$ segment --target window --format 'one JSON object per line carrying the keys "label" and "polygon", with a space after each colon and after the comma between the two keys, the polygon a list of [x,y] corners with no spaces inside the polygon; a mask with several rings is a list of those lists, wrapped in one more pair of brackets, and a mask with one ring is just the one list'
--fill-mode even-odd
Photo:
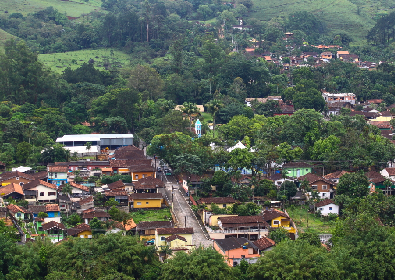
{"label": "window", "polygon": [[149,202],[146,202],[146,204],[149,204]]}
{"label": "window", "polygon": [[327,185],[322,185],[322,190],[327,190]]}
{"label": "window", "polygon": [[312,185],[312,189],[316,189],[315,190],[317,189],[317,185]]}
{"label": "window", "polygon": [[135,175],[135,176],[136,181],[139,177],[138,175]]}
{"label": "window", "polygon": [[57,173],[55,173],[55,178],[57,178]]}
{"label": "window", "polygon": [[325,195],[326,197],[326,193],[322,193],[323,198]]}
{"label": "window", "polygon": [[21,217],[21,213],[17,213],[17,217]]}
{"label": "window", "polygon": [[80,235],[80,238],[84,238],[84,235]]}
{"label": "window", "polygon": [[60,207],[65,208],[67,206],[65,205],[60,205]]}
{"label": "window", "polygon": [[223,204],[223,208],[226,208],[226,204]]}
{"label": "window", "polygon": [[165,237],[163,236],[161,236],[161,241],[165,241]]}
{"label": "window", "polygon": [[44,196],[44,192],[40,192],[40,196]]}
{"label": "window", "polygon": [[143,173],[142,178],[145,178],[146,176],[146,174],[144,174]]}
{"label": "window", "polygon": [[241,255],[241,258],[244,259],[245,259],[245,255]]}
{"label": "window", "polygon": [[329,207],[329,210],[332,210],[332,207]]}
{"label": "window", "polygon": [[58,214],[60,213],[56,212],[54,214],[55,217],[58,217]]}
{"label": "window", "polygon": [[137,202],[137,205],[141,205],[141,202]]}
{"label": "window", "polygon": [[19,177],[16,177],[16,180],[19,180]]}
{"label": "window", "polygon": [[275,221],[277,220],[273,221],[274,226],[275,225],[279,225],[279,221]]}
{"label": "window", "polygon": [[22,185],[25,183],[21,182],[19,184],[20,186],[24,186]]}
{"label": "window", "polygon": [[308,169],[305,170],[308,171]]}
{"label": "window", "polygon": [[55,196],[56,194],[56,192],[48,192],[48,196]]}
{"label": "window", "polygon": [[324,208],[319,208],[320,211],[324,210],[322,209]]}

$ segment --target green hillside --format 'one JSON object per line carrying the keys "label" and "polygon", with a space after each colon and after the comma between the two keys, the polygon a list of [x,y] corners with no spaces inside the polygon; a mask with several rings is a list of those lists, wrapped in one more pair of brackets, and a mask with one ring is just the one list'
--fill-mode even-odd
{"label": "green hillside", "polygon": [[4,45],[6,41],[11,39],[15,37],[15,36],[12,35],[1,29],[0,30],[0,52],[3,52],[4,50]]}
{"label": "green hillside", "polygon": [[391,12],[395,7],[395,0],[299,0],[295,1],[291,0],[253,0],[254,3],[252,17],[267,21],[274,17],[283,16],[287,16],[292,13],[300,11],[307,11],[312,13],[325,23],[327,30],[331,33],[345,32],[358,41],[364,40],[367,32],[375,23],[375,18],[381,15]]}
{"label": "green hillside", "polygon": [[90,13],[95,10],[99,10],[101,6],[101,0],[91,0],[87,1],[81,0],[23,0],[2,0],[0,7],[0,14],[9,13],[7,14],[16,13],[20,13],[25,15],[39,11],[51,6],[58,10],[59,12],[64,13],[68,16],[74,17],[78,17],[84,14]]}
{"label": "green hillside", "polygon": [[67,52],[63,53],[43,54],[39,54],[38,59],[53,71],[56,72],[61,73],[68,67],[75,69],[79,67],[84,63],[89,63],[87,62],[91,59],[95,60],[94,64],[97,69],[104,70],[104,64],[107,63],[113,64],[119,67],[123,67],[129,65],[130,59],[129,55],[117,50],[113,50],[113,54],[111,54],[111,49],[100,49],[96,50],[91,49],[87,50]]}

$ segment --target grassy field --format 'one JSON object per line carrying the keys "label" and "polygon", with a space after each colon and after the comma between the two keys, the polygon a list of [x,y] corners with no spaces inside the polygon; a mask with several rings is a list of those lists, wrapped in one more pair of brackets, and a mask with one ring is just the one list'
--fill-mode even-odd
{"label": "grassy field", "polygon": [[8,12],[8,14],[16,13],[20,13],[25,15],[39,11],[51,6],[58,10],[59,12],[64,13],[68,16],[75,17],[79,17],[83,14],[86,14],[96,10],[96,11],[101,9],[101,0],[91,0],[87,1],[81,0],[22,0],[1,0],[0,11],[1,14]]}
{"label": "grassy field", "polygon": [[290,217],[294,222],[300,233],[301,232],[311,232],[319,234],[331,234],[333,229],[335,225],[335,221],[324,221],[323,218],[319,218],[310,213],[307,212],[307,206],[301,207],[303,206],[291,206],[286,208],[287,211]]}
{"label": "grassy field", "polygon": [[367,32],[375,23],[374,17],[391,12],[395,4],[395,0],[300,0],[296,1],[288,0],[253,0],[254,4],[251,16],[261,20],[267,21],[274,17],[282,16],[286,16],[292,13],[300,11],[307,11],[314,14],[325,23],[330,33],[345,32],[361,43],[364,39]]}
{"label": "grassy field", "polygon": [[38,59],[53,71],[56,72],[61,73],[68,67],[75,69],[79,67],[84,63],[89,63],[87,62],[91,59],[95,60],[94,64],[97,69],[104,70],[104,64],[108,62],[118,67],[122,67],[130,65],[130,56],[120,51],[109,49],[88,49],[90,50],[85,50],[69,52],[62,53],[44,54],[39,55]]}
{"label": "grassy field", "polygon": [[134,222],[137,224],[142,221],[171,221],[171,217],[170,208],[162,208],[164,209],[148,210],[141,210],[136,212],[132,212],[130,213],[132,217]]}
{"label": "grassy field", "polygon": [[4,45],[6,41],[11,39],[16,37],[12,35],[1,29],[0,30],[0,52],[4,53]]}

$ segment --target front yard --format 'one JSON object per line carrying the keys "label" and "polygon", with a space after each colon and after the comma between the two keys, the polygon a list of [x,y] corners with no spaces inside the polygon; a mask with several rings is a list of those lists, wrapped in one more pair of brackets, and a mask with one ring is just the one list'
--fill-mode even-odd
{"label": "front yard", "polygon": [[166,208],[151,210],[141,210],[134,212],[130,212],[131,217],[132,217],[134,222],[137,224],[142,221],[171,221],[171,217],[170,208]]}
{"label": "front yard", "polygon": [[329,221],[328,222],[327,218],[319,217],[307,211],[308,207],[307,205],[301,206],[297,206],[293,205],[286,208],[286,210],[298,229],[299,233],[306,232],[310,232],[320,234],[331,234],[335,226],[335,220]]}

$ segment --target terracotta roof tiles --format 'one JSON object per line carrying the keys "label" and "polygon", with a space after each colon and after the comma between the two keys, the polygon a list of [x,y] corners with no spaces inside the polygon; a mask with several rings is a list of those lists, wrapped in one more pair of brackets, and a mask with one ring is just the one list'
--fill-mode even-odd
{"label": "terracotta roof tiles", "polygon": [[181,240],[185,242],[187,241],[186,238],[183,237],[177,234],[174,234],[164,239],[168,242],[169,242],[173,241],[177,239]]}
{"label": "terracotta roof tiles", "polygon": [[325,206],[331,204],[335,204],[334,201],[333,201],[330,199],[326,199],[324,200],[319,202],[315,204],[315,207],[320,207]]}
{"label": "terracotta roof tiles", "polygon": [[335,184],[332,181],[328,180],[325,178],[311,173],[307,173],[307,174],[298,178],[298,181],[301,182],[305,180],[307,180],[309,183],[310,184],[314,183],[318,181],[322,181],[328,184],[333,185]]}
{"label": "terracotta roof tiles", "polygon": [[57,204],[47,204],[45,205],[46,211],[47,212],[56,212],[60,211],[59,205]]}
{"label": "terracotta roof tiles", "polygon": [[156,230],[158,234],[163,235],[164,235],[171,234],[169,235],[176,234],[193,234],[193,228],[157,228]]}
{"label": "terracotta roof tiles", "polygon": [[163,188],[165,187],[165,183],[159,179],[149,176],[150,177],[143,178],[134,183],[134,189],[150,189]]}
{"label": "terracotta roof tiles", "polygon": [[70,182],[69,184],[73,187],[79,189],[83,191],[88,192],[90,191],[88,187],[78,184],[74,182]]}
{"label": "terracotta roof tiles", "polygon": [[198,204],[209,204],[213,203],[218,204],[232,204],[237,202],[234,198],[230,197],[209,197],[207,198],[203,198],[199,199]]}
{"label": "terracotta roof tiles", "polygon": [[143,199],[163,199],[163,195],[160,193],[135,193],[130,195],[130,199],[134,200]]}
{"label": "terracotta roof tiles", "polygon": [[266,237],[263,237],[253,242],[255,246],[257,246],[259,250],[261,250],[262,251],[274,246],[275,246],[275,241]]}
{"label": "terracotta roof tiles", "polygon": [[29,211],[23,207],[17,205],[11,204],[10,204],[6,207],[13,213],[19,213],[17,212],[26,213],[30,213],[30,211]]}
{"label": "terracotta roof tiles", "polygon": [[55,228],[58,229],[66,230],[65,226],[63,224],[55,222],[56,221],[50,221],[50,222],[42,224],[42,226],[43,230],[47,231]]}
{"label": "terracotta roof tiles", "polygon": [[275,209],[268,209],[270,210],[265,210],[263,213],[263,217],[265,221],[270,221],[276,218],[280,217],[289,218],[289,216],[283,212]]}
{"label": "terracotta roof tiles", "polygon": [[136,229],[139,230],[153,229],[162,228],[173,228],[173,226],[172,222],[168,221],[151,221],[147,222],[141,222],[138,224],[137,225]]}
{"label": "terracotta roof tiles", "polygon": [[18,193],[22,195],[24,195],[23,189],[21,188],[23,187],[18,184],[13,183],[3,186],[0,187],[0,194],[1,194],[6,196],[12,193]]}
{"label": "terracotta roof tiles", "polygon": [[84,231],[91,231],[90,225],[83,223],[67,230],[67,235],[75,236],[76,235]]}

